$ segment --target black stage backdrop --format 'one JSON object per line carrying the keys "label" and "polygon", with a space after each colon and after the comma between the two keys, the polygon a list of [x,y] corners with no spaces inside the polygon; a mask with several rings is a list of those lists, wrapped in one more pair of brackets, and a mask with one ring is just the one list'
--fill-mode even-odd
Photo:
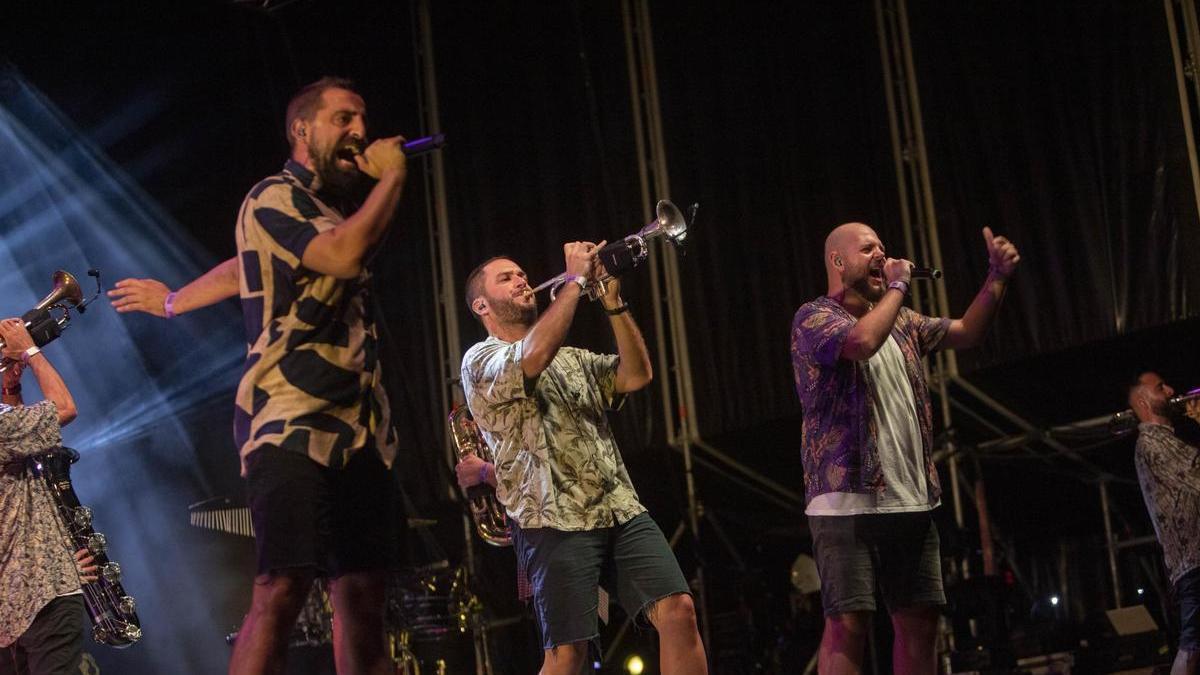
{"label": "black stage backdrop", "polygon": [[[1073,414],[1096,415],[1122,405],[1118,386],[1132,363],[1162,363],[1176,378],[1200,378],[1195,358],[1144,358],[1194,345],[1199,277],[1196,218],[1162,9],[1154,3],[910,3],[912,31],[951,305],[963,311],[986,273],[982,225],[1013,238],[1024,260],[997,326],[983,348],[964,354],[962,367],[1039,422],[1066,422],[1054,377],[1075,377]],[[873,6],[859,0],[839,3],[653,3],[652,14],[673,200],[702,207],[681,266],[701,432],[743,462],[799,487],[798,419],[788,353],[789,320],[798,305],[824,292],[820,245],[829,228],[852,219],[873,224],[893,252],[903,253]],[[233,254],[232,223],[245,191],[284,160],[283,107],[294,88],[327,73],[346,75],[360,83],[377,133],[419,134],[410,4],[299,0],[273,3],[174,3],[162,13],[100,6],[13,9],[0,34],[4,55],[219,259]],[[457,284],[478,261],[500,252],[515,256],[535,280],[561,272],[562,241],[624,237],[651,218],[640,209],[619,2],[432,3],[446,164]],[[385,334],[387,380],[405,447],[400,472],[419,510],[439,514],[449,475],[440,452],[434,297],[426,223],[426,175],[414,163],[401,215],[375,266]],[[679,472],[664,445],[656,386],[633,398],[618,422],[623,449],[645,499],[668,530],[681,509]],[[747,546],[765,561],[794,557],[800,525],[701,472],[701,492],[756,542]],[[586,306],[577,316],[572,343],[610,349],[603,316]],[[634,273],[624,291],[653,344],[647,274]],[[1128,350],[1109,349],[1111,373],[1068,350],[1130,333]],[[455,557],[462,537],[451,517],[432,541]],[[464,347],[483,335],[460,302]],[[165,359],[150,337],[134,345],[151,361]],[[505,595],[511,582],[504,567],[495,593]],[[773,524],[790,536],[758,536]],[[1048,365],[1062,361],[1078,367],[1066,374]],[[206,430],[230,423],[214,412]],[[131,270],[106,270],[112,279],[140,273]],[[226,492],[240,490],[236,475],[227,476]],[[1176,321],[1173,332],[1145,332]],[[228,441],[211,454],[234,453]]]}

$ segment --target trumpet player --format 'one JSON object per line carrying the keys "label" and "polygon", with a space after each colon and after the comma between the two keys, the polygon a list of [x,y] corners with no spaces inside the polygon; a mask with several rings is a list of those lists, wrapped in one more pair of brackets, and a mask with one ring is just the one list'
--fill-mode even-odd
{"label": "trumpet player", "polygon": [[603,355],[563,345],[583,292],[601,270],[596,255],[603,243],[574,242],[564,245],[565,282],[541,317],[525,272],[509,257],[497,257],[484,262],[469,275],[466,285],[466,304],[488,331],[488,338],[472,346],[463,357],[461,375],[468,405],[495,458],[494,466],[470,455],[457,465],[458,482],[465,488],[484,482],[493,486],[509,517],[515,553],[530,581],[544,650],[542,675],[578,674],[598,633],[597,598],[602,575],[630,616],[647,619],[660,633],[661,672],[668,675],[708,672],[690,591],[665,537],[638,500],[604,413],[619,407],[625,394],[639,390],[651,381],[652,371],[646,345],[614,278],[600,299],[616,339],[617,355]]}
{"label": "trumpet player", "polygon": [[[82,655],[83,607],[81,584],[95,579],[87,551],[76,552],[75,557],[65,548],[53,500],[44,481],[35,477],[28,467],[27,458],[50,451],[61,445],[61,428],[76,417],[75,402],[58,372],[34,343],[22,319],[10,318],[0,321],[0,336],[5,369],[0,407],[0,675],[62,675],[78,673]],[[31,405],[23,405],[20,380],[25,368],[32,371],[46,399]]]}
{"label": "trumpet player", "polygon": [[[1170,675],[1193,675],[1200,661],[1200,549],[1196,544],[1200,536],[1200,463],[1196,462],[1200,451],[1176,435],[1177,412],[1169,402],[1175,391],[1156,372],[1143,372],[1128,389],[1128,402],[1139,422],[1134,459],[1142,494],[1164,554],[1164,558],[1181,616],[1179,646]],[[1200,423],[1200,398],[1187,401],[1183,413]]]}
{"label": "trumpet player", "polygon": [[[383,628],[384,585],[395,556],[396,481],[390,470],[398,445],[383,384],[368,293],[371,278],[365,263],[387,231],[402,196],[407,167],[401,136],[366,142],[366,104],[348,80],[326,77],[302,88],[289,102],[284,126],[292,151],[281,172],[259,182],[245,198],[236,226],[237,255],[175,292],[153,279],[124,279],[109,293],[118,312],[141,311],[168,318],[240,294],[249,350],[236,398],[234,432],[246,481],[258,559],[250,609],[239,633],[229,667],[231,675],[284,672],[288,637],[316,574],[331,579],[335,624],[333,642],[337,672],[381,675],[389,670]],[[373,181],[364,201],[356,207],[353,196],[367,177]]]}

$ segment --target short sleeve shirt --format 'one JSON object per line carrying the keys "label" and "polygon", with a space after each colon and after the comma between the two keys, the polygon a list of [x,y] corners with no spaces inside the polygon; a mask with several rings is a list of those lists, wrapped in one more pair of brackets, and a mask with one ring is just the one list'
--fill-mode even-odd
{"label": "short sleeve shirt", "polygon": [[462,362],[462,381],[469,408],[495,459],[498,498],[520,527],[527,529],[544,527],[567,531],[590,530],[618,525],[645,511],[632,485],[606,417],[606,411],[619,405],[622,397],[614,391],[618,357],[562,346],[547,368],[533,382],[526,378],[521,366],[524,342],[509,343],[491,336],[468,350]]}
{"label": "short sleeve shirt", "polygon": [[1200,451],[1177,437],[1171,427],[1152,423],[1141,423],[1135,450],[1135,465],[1145,504],[1153,522],[1161,546],[1171,582],[1175,583],[1186,573],[1200,566]]}
{"label": "short sleeve shirt", "polygon": [[[803,410],[802,449],[806,502],[818,495],[833,492],[867,493],[884,491],[885,486],[878,446],[878,432],[871,413],[876,387],[872,386],[870,370],[865,363],[841,358],[842,347],[858,320],[834,299],[823,296],[799,307],[792,324],[791,351],[796,388]],[[950,319],[925,316],[906,308],[901,308],[891,332],[902,353],[908,381],[911,385],[922,443],[930,506],[939,502],[941,493],[936,467],[932,458],[932,407],[921,358],[939,345],[949,328]]]}
{"label": "short sleeve shirt", "polygon": [[9,646],[26,631],[40,610],[55,597],[79,591],[80,583],[69,540],[58,518],[55,504],[44,481],[33,474],[28,465],[29,457],[56,449],[61,443],[57,407],[49,400],[34,405],[15,407],[0,404],[0,647]]}
{"label": "short sleeve shirt", "polygon": [[376,331],[368,296],[369,273],[365,270],[355,279],[341,279],[305,268],[301,262],[306,248],[313,238],[345,219],[335,200],[320,192],[314,174],[290,159],[281,173],[263,180],[246,196],[239,215],[236,232],[239,261],[240,291],[248,353],[236,398],[235,437],[244,464],[246,456],[265,443],[306,455],[324,466],[342,468],[353,452],[374,444],[388,466],[394,459],[397,445],[377,357]]}

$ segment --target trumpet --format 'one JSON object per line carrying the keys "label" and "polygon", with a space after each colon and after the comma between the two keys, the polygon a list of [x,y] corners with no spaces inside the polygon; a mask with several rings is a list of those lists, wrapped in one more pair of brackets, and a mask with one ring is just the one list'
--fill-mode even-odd
{"label": "trumpet", "polygon": [[[689,221],[693,221],[698,205],[692,205],[689,219],[685,220],[677,207],[669,200],[660,200],[656,207],[656,218],[636,233],[605,246],[597,253],[606,274],[589,280],[583,292],[591,300],[597,300],[605,294],[608,280],[626,273],[643,262],[649,255],[649,240],[664,238],[674,245],[679,246],[685,241],[689,227]],[[565,272],[531,289],[534,294],[546,288],[550,288],[550,296],[553,301],[559,288],[569,279]]]}
{"label": "trumpet", "polygon": [[[73,275],[63,270],[56,271],[52,278],[53,286],[51,291],[36,305],[21,317],[36,346],[41,347],[59,337],[64,329],[68,327],[71,319],[70,312],[72,308],[82,314],[86,307],[100,292],[99,270],[92,269],[87,273],[97,279],[97,293],[91,298],[85,301],[80,285]],[[0,372],[6,371],[12,361],[6,360],[0,364]],[[62,312],[57,318],[52,314],[55,310]],[[5,342],[0,338],[0,350],[5,346]]]}
{"label": "trumpet", "polygon": [[[1136,425],[1137,417],[1131,408],[1126,410],[1113,414],[1109,421],[1110,431],[1115,434],[1121,434],[1132,430]],[[1168,405],[1177,410],[1182,409],[1184,405],[1191,401],[1200,399],[1200,388],[1196,388],[1185,393],[1174,396],[1168,399]]]}

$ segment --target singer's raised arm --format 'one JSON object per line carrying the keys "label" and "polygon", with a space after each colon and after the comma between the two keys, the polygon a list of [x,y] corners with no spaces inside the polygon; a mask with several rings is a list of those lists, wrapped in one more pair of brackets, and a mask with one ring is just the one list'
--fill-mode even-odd
{"label": "singer's raised arm", "polygon": [[1000,305],[1007,288],[1008,280],[1015,270],[1020,258],[1017,248],[1003,236],[994,236],[990,228],[984,227],[983,234],[988,252],[990,265],[988,275],[982,287],[963,316],[953,320],[940,347],[944,349],[957,349],[973,347],[982,342]]}

